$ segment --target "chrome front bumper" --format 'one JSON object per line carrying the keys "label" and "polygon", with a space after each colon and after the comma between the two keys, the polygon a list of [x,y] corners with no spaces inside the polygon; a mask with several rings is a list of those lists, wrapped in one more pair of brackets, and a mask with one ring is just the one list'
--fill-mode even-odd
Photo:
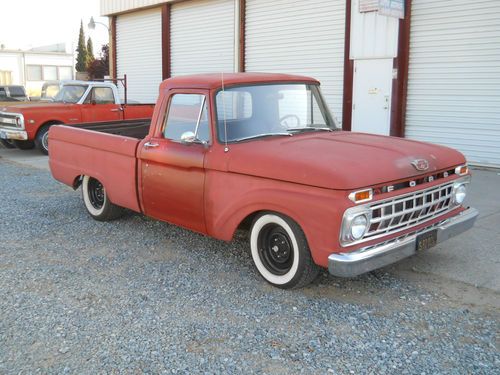
{"label": "chrome front bumper", "polygon": [[362,248],[352,252],[331,254],[328,259],[328,266],[329,272],[333,275],[341,277],[353,277],[396,262],[412,255],[416,253],[417,237],[422,234],[433,230],[437,230],[437,243],[442,242],[467,230],[472,227],[478,215],[478,211],[473,208],[469,208],[455,216],[451,217],[436,225],[414,233],[381,243],[381,244]]}
{"label": "chrome front bumper", "polygon": [[0,126],[0,139],[21,140],[28,140],[28,135],[26,131],[22,129],[18,129],[9,127]]}

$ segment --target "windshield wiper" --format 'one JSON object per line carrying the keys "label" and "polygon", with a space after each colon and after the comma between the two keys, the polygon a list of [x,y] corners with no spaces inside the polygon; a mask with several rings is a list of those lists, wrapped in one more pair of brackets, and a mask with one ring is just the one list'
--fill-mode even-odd
{"label": "windshield wiper", "polygon": [[259,138],[274,136],[293,136],[293,134],[289,133],[261,133],[263,134],[258,134],[241,138],[233,140],[235,142],[239,142],[252,139]]}
{"label": "windshield wiper", "polygon": [[330,132],[334,131],[330,128],[328,127],[312,127],[306,126],[308,127],[304,127],[288,128],[287,131],[290,132],[297,132],[316,131],[325,131]]}

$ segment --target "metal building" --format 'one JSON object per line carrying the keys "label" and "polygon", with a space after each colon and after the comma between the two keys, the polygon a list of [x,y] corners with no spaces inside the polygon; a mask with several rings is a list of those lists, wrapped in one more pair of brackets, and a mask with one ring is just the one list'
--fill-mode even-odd
{"label": "metal building", "polygon": [[463,152],[471,164],[500,167],[500,11],[496,0],[470,1],[398,0],[195,0],[101,0],[101,14],[110,17],[112,40],[112,70],[118,77],[127,74],[131,100],[156,101],[159,83],[168,77],[201,72],[260,71],[293,73],[313,76],[321,80],[323,92],[334,114],[345,130],[362,131],[428,141],[456,148]]}

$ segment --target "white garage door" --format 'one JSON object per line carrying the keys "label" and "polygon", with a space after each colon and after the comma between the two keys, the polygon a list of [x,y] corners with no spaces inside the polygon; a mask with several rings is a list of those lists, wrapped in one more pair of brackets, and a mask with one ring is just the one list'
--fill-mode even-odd
{"label": "white garage door", "polygon": [[453,147],[463,152],[471,164],[500,166],[500,8],[497,0],[491,0],[478,2],[467,0],[446,1],[420,0],[412,3],[409,80],[408,89],[406,127],[406,136],[413,139],[428,141]]}
{"label": "white garage door", "polygon": [[246,71],[275,72],[306,75],[311,76],[321,81],[322,91],[335,117],[340,121],[342,116],[345,20],[346,0],[316,0],[302,1],[276,0],[246,0],[246,30],[245,51]]}
{"label": "white garage door", "polygon": [[[118,16],[116,26],[117,58],[117,76],[122,78],[125,73],[128,81],[127,88],[127,95],[129,100],[145,103],[155,103],[158,96],[159,85],[162,80],[161,9],[159,8],[152,9]],[[122,96],[124,91],[120,89]]]}
{"label": "white garage door", "polygon": [[171,10],[171,76],[212,72],[234,72],[234,43],[235,17],[234,0],[203,0],[201,1],[189,1],[173,4]]}

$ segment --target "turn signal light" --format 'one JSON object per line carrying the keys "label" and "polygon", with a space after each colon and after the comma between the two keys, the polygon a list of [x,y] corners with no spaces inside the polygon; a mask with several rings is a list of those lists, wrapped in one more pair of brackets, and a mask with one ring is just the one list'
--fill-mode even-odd
{"label": "turn signal light", "polygon": [[371,189],[366,189],[364,190],[356,191],[349,194],[349,199],[355,203],[360,203],[368,201],[372,199],[373,197],[373,190]]}
{"label": "turn signal light", "polygon": [[468,167],[467,165],[462,165],[464,166],[460,166],[455,169],[455,174],[462,176],[467,174],[469,172]]}

